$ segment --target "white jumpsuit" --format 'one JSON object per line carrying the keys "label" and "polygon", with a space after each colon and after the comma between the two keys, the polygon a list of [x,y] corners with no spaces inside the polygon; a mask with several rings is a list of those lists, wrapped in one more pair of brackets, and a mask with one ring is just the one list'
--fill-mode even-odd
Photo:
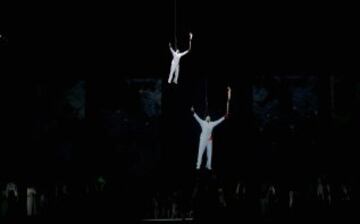
{"label": "white jumpsuit", "polygon": [[208,122],[204,120],[203,120],[195,113],[194,112],[194,116],[200,125],[202,130],[200,137],[200,138],[197,161],[196,165],[196,169],[200,169],[201,164],[202,162],[202,158],[206,148],[207,150],[207,161],[206,168],[210,170],[212,169],[211,165],[212,155],[212,132],[214,127],[215,127],[223,121],[225,120],[225,116],[221,118],[216,121],[212,121]]}
{"label": "white jumpsuit", "polygon": [[[172,54],[173,58],[171,64],[170,72],[169,76],[168,83],[171,83],[174,77],[174,83],[176,83],[177,85],[179,74],[179,66],[181,57],[185,55],[190,51],[188,50],[182,53],[174,51],[170,46],[170,50]],[[175,78],[174,75],[175,73]]]}

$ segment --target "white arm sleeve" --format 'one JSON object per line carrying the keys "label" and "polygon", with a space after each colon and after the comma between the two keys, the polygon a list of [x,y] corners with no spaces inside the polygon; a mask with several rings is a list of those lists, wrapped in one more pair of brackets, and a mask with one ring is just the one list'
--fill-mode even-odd
{"label": "white arm sleeve", "polygon": [[170,50],[173,56],[175,53],[175,52],[171,46],[169,46]]}
{"label": "white arm sleeve", "polygon": [[203,121],[195,112],[194,112],[194,116],[197,121],[201,126]]}
{"label": "white arm sleeve", "polygon": [[180,56],[181,57],[187,54],[188,52],[189,54],[189,50],[188,50],[186,51],[185,51],[179,54]]}
{"label": "white arm sleeve", "polygon": [[225,117],[223,117],[213,122],[213,125],[214,127],[218,125],[225,120]]}

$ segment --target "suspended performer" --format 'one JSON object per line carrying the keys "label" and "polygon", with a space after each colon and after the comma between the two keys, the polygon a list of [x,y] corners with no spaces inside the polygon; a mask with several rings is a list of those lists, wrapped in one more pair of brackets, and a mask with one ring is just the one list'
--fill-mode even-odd
{"label": "suspended performer", "polygon": [[179,49],[176,48],[175,50],[173,49],[171,43],[169,43],[169,47],[173,57],[171,64],[170,72],[168,80],[169,85],[172,82],[176,84],[178,83],[179,71],[179,66],[181,57],[182,57],[188,53],[191,49],[191,45],[192,37],[193,37],[192,33],[189,33],[189,46],[188,50],[184,51],[185,52],[180,52]]}
{"label": "suspended performer", "polygon": [[[196,113],[193,106],[191,109],[192,113],[193,111],[193,115],[198,123],[200,124],[202,130],[201,133],[199,142],[198,155],[196,165],[196,169],[199,170],[201,166],[202,162],[202,158],[205,151],[206,150],[207,159],[206,168],[209,170],[213,169],[212,168],[211,164],[212,160],[212,147],[213,143],[212,138],[212,132],[214,128],[228,118],[229,113],[228,109],[228,105],[227,110],[225,115],[219,119],[215,121],[211,121],[211,118],[208,114],[205,119],[206,120],[202,120]],[[231,90],[229,86],[228,88],[228,93],[227,106],[229,103],[231,95],[230,92]]]}

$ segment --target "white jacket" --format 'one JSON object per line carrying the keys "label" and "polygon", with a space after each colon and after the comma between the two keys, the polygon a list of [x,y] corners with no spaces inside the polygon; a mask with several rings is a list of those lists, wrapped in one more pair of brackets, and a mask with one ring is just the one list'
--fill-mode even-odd
{"label": "white jacket", "polygon": [[225,117],[223,117],[215,121],[212,121],[208,122],[204,120],[203,120],[195,113],[194,112],[194,116],[196,120],[197,120],[201,127],[202,131],[201,135],[200,136],[201,139],[211,140],[212,138],[212,132],[214,128],[215,127],[223,121],[225,120]]}

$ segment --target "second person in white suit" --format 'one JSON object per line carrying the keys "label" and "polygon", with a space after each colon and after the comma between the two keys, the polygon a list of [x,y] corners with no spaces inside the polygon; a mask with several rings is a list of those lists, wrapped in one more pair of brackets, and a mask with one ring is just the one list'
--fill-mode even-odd
{"label": "second person in white suit", "polygon": [[191,111],[192,111],[195,118],[201,127],[202,131],[201,132],[199,144],[198,155],[196,165],[196,169],[200,169],[202,161],[202,157],[206,149],[207,160],[206,167],[209,170],[213,169],[212,168],[211,164],[212,160],[212,152],[213,144],[212,135],[213,129],[227,118],[228,116],[227,114],[219,119],[215,121],[211,121],[211,120],[210,116],[207,116],[203,121],[196,113],[193,107],[191,107]]}

